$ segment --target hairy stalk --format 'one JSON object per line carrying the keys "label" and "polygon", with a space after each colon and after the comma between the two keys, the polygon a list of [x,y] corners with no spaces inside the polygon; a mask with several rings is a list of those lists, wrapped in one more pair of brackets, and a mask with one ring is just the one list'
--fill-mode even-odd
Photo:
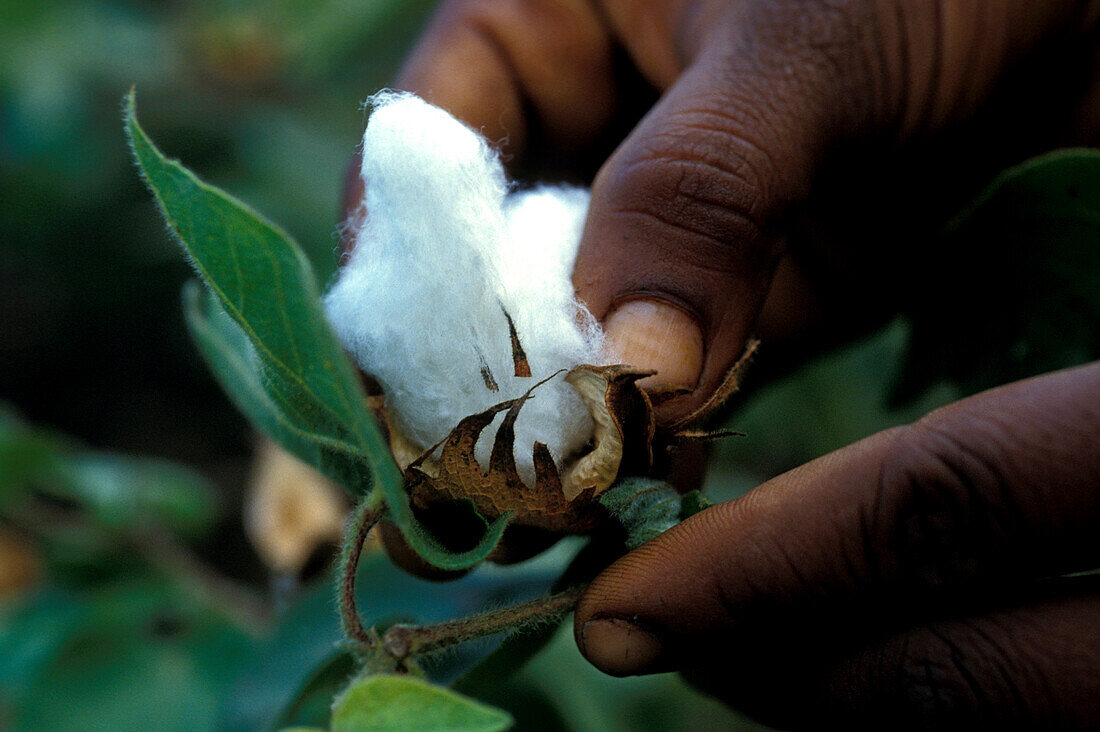
{"label": "hairy stalk", "polygon": [[364,628],[356,606],[355,585],[363,546],[370,531],[381,518],[383,506],[380,500],[372,495],[364,499],[356,508],[349,522],[344,542],[341,562],[342,574],[339,589],[339,599],[341,622],[345,636],[368,651],[376,649],[379,643],[377,635],[373,629]]}
{"label": "hairy stalk", "polygon": [[448,646],[496,634],[504,631],[553,620],[571,611],[575,606],[584,588],[580,586],[555,594],[513,606],[462,619],[426,626],[396,625],[388,629],[382,637],[382,648],[399,663],[410,657],[421,655]]}

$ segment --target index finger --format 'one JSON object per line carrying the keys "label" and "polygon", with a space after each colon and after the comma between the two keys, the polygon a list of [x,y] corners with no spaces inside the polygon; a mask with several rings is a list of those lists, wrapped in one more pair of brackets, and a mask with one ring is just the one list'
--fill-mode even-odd
{"label": "index finger", "polygon": [[451,0],[443,5],[395,81],[397,85],[447,110],[501,146],[507,154],[521,156],[535,126],[553,145],[572,150],[590,140],[610,118],[614,104],[611,40],[592,3],[581,0],[557,2],[524,2]]}
{"label": "index finger", "polygon": [[679,525],[614,564],[593,583],[578,607],[575,627],[579,643],[590,660],[611,673],[625,674],[685,667],[714,653],[717,638],[723,648],[765,647],[799,633],[837,638],[875,617],[906,617],[974,597],[978,591],[1003,592],[1039,577],[1094,567],[1100,557],[1100,449],[1100,362],[995,389],[937,411],[913,425],[880,433],[769,481],[740,500],[713,507]]}
{"label": "index finger", "polygon": [[[558,154],[569,154],[590,143],[611,119],[616,105],[611,39],[593,4],[582,0],[567,0],[560,2],[509,2],[505,0],[453,0],[443,3],[393,84],[449,111],[498,146],[512,165],[522,160],[533,137],[540,138]],[[359,170],[361,159],[357,152],[347,169],[342,206],[346,221],[342,245],[347,251],[353,244],[365,188]]]}

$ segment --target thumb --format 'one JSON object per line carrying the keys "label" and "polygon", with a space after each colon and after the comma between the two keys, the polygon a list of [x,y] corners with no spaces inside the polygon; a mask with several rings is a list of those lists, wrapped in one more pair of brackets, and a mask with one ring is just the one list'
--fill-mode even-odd
{"label": "thumb", "polygon": [[790,207],[807,195],[813,172],[842,131],[852,128],[859,97],[846,89],[857,75],[842,72],[844,61],[819,57],[824,54],[854,53],[853,43],[821,43],[822,25],[813,27],[814,43],[797,40],[806,23],[760,30],[759,24],[732,17],[708,37],[691,64],[603,166],[594,182],[591,206],[573,277],[579,297],[605,325],[612,356],[623,362],[659,371],[645,386],[673,387],[680,395],[661,404],[660,418],[665,424],[689,417],[717,388],[744,348],[782,249],[781,220]]}

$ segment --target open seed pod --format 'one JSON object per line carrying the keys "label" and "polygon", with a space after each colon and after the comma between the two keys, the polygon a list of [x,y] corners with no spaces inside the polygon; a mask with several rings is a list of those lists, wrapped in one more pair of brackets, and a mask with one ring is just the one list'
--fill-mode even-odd
{"label": "open seed pod", "polygon": [[[577,390],[596,424],[589,449],[558,469],[544,443],[533,444],[534,486],[527,485],[519,475],[514,458],[514,425],[522,407],[542,382],[535,383],[525,394],[464,418],[440,444],[424,452],[408,441],[386,411],[384,397],[376,397],[371,404],[388,430],[391,450],[405,477],[405,486],[416,508],[428,508],[444,500],[469,499],[488,520],[512,511],[514,524],[536,527],[563,533],[585,533],[596,527],[604,517],[593,500],[613,484],[620,473],[646,474],[653,463],[654,414],[649,398],[635,383],[652,372],[621,366],[593,366],[581,365],[563,377]],[[483,431],[501,411],[506,413],[495,437],[487,469],[483,471],[475,455],[475,447]]]}
{"label": "open seed pod", "polygon": [[[588,533],[597,527],[607,515],[594,500],[623,476],[651,475],[660,462],[660,454],[679,442],[728,434],[689,430],[679,423],[675,432],[657,430],[653,405],[648,395],[636,382],[653,373],[624,365],[599,366],[581,365],[568,372],[563,378],[577,390],[596,425],[588,450],[557,467],[544,443],[533,444],[534,485],[528,486],[519,475],[514,458],[514,423],[527,400],[543,382],[536,383],[519,398],[507,400],[463,419],[440,444],[425,451],[410,442],[387,412],[384,396],[373,397],[371,405],[388,431],[391,450],[405,477],[405,488],[417,508],[426,509],[446,500],[467,499],[489,520],[512,511],[514,524],[564,533]],[[756,345],[754,341],[728,376],[719,392],[724,399],[711,399],[693,418],[701,422],[737,390],[744,368]],[[482,433],[501,411],[506,413],[495,437],[487,469],[483,470],[474,453]]]}

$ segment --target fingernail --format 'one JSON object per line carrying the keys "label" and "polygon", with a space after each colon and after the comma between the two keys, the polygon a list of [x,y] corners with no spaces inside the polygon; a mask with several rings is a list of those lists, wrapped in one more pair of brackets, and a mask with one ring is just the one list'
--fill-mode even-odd
{"label": "fingernail", "polygon": [[662,645],[656,637],[631,622],[619,619],[610,618],[589,621],[583,625],[581,637],[582,652],[590,662],[605,673],[616,676],[623,676],[641,673],[651,666],[662,653]]}
{"label": "fingernail", "polygon": [[692,390],[698,382],[703,365],[704,347],[702,332],[695,319],[682,309],[664,301],[652,299],[631,299],[620,304],[603,320],[608,353],[613,362],[623,363],[640,368],[653,370],[657,373],[638,382],[641,387],[667,386],[676,389]]}

